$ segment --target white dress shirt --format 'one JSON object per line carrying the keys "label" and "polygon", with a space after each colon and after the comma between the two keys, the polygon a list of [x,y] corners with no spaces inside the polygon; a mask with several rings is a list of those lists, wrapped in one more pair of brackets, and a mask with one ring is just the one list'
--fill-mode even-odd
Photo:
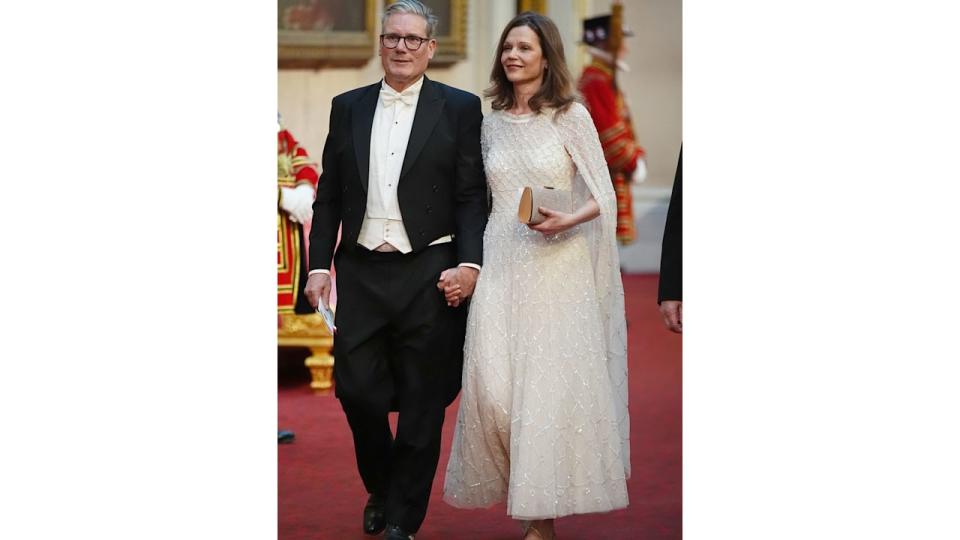
{"label": "white dress shirt", "polygon": [[417,82],[399,93],[383,81],[374,116],[370,140],[369,171],[366,212],[358,237],[358,243],[371,251],[385,244],[389,244],[404,254],[411,252],[412,248],[403,223],[397,196],[397,187],[404,158],[423,81],[423,76]]}
{"label": "white dress shirt", "polygon": [[[386,250],[410,253],[412,248],[402,220],[397,194],[398,182],[424,78],[419,80],[399,93],[383,80],[372,124],[369,160],[369,174],[366,211],[358,238],[358,244],[370,250]],[[451,242],[454,237],[447,235],[433,241],[429,245]],[[462,262],[459,266],[467,266],[480,270],[480,265]],[[308,273],[328,273],[328,270],[314,270]]]}

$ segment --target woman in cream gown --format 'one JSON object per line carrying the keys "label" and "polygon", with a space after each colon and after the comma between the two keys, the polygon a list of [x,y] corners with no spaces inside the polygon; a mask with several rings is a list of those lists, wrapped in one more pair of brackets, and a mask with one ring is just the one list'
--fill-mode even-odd
{"label": "woman in cream gown", "polygon": [[[526,538],[553,538],[553,518],[572,514],[609,511],[627,506],[626,480],[629,476],[629,423],[627,411],[626,342],[623,295],[615,236],[616,200],[595,127],[586,108],[575,102],[559,34],[553,22],[541,15],[524,12],[508,24],[501,37],[487,97],[494,97],[493,112],[484,119],[481,138],[483,158],[493,206],[484,237],[484,263],[471,303],[465,345],[463,387],[451,454],[444,483],[444,500],[455,507],[476,508],[506,501],[508,515],[523,522]],[[517,215],[520,188],[529,185],[551,186],[564,191],[570,205],[562,209],[543,209],[549,219],[533,227],[519,223]]]}

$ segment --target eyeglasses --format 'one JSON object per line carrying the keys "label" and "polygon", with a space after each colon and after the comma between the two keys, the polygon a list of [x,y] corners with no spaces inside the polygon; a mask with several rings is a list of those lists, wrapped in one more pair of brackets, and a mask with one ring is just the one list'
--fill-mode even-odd
{"label": "eyeglasses", "polygon": [[394,34],[382,34],[379,36],[382,45],[386,48],[393,49],[397,47],[401,39],[404,41],[405,46],[408,50],[415,51],[419,49],[423,43],[430,40],[430,38],[425,38],[413,35],[401,36]]}

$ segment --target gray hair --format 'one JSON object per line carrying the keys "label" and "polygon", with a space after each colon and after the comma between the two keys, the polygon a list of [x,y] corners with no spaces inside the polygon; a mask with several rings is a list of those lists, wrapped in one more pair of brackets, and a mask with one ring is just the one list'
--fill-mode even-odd
{"label": "gray hair", "polygon": [[387,19],[392,15],[406,13],[417,15],[425,19],[427,26],[426,30],[428,38],[432,38],[436,29],[438,22],[438,18],[434,15],[429,7],[417,0],[398,0],[388,6],[385,10],[381,20],[381,29],[385,26]]}

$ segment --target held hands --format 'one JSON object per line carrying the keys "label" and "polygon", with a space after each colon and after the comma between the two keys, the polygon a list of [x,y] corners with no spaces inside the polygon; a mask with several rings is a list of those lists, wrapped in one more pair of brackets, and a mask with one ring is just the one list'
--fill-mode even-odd
{"label": "held hands", "polygon": [[573,214],[566,213],[543,207],[538,207],[538,211],[542,214],[547,217],[544,221],[536,225],[528,224],[528,228],[542,233],[546,236],[553,235],[569,229],[578,224],[578,222]]}
{"label": "held hands", "polygon": [[682,333],[682,301],[668,300],[662,301],[659,309],[663,318],[664,322],[668,329],[676,333]]}
{"label": "held hands", "polygon": [[451,268],[443,271],[437,284],[437,289],[443,292],[448,306],[453,307],[457,307],[465,300],[473,294],[479,271],[472,267],[460,266],[462,267]]}
{"label": "held hands", "polygon": [[322,300],[324,305],[329,307],[329,300],[331,289],[331,275],[323,273],[316,273],[309,276],[305,288],[305,293],[311,305],[315,310],[318,306],[318,302]]}
{"label": "held hands", "polygon": [[293,188],[281,187],[280,207],[287,212],[291,220],[297,223],[305,224],[311,219],[313,214],[312,207],[314,200],[314,191],[311,185],[301,184]]}

